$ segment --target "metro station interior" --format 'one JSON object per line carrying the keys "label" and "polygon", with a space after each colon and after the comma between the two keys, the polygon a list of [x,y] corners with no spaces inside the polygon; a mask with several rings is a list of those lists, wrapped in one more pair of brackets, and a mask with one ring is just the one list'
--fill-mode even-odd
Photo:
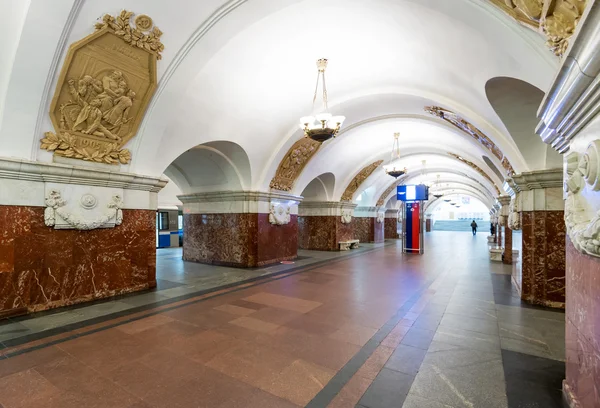
{"label": "metro station interior", "polygon": [[600,408],[600,2],[585,0],[0,0],[0,317],[0,408],[356,407],[361,408]]}

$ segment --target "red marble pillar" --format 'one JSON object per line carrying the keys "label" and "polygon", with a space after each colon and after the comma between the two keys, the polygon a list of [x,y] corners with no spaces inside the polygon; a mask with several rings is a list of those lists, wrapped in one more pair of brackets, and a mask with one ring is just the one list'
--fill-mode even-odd
{"label": "red marble pillar", "polygon": [[353,211],[356,205],[346,202],[321,202],[310,201],[299,204],[298,231],[298,246],[302,249],[329,251],[335,251],[339,250],[339,242],[355,239],[354,232],[354,227],[356,218],[352,217]]}
{"label": "red marble pillar", "polygon": [[44,207],[0,205],[0,315],[37,311],[84,302],[150,288],[156,286],[156,274],[155,253],[156,249],[155,226],[155,210],[123,210],[123,224],[114,227],[89,230],[55,229],[44,224]]}
{"label": "red marble pillar", "polygon": [[353,220],[348,223],[343,223],[340,216],[298,216],[298,246],[302,249],[329,251],[335,251],[339,249],[339,242],[354,239],[353,226]]}
{"label": "red marble pillar", "polygon": [[384,239],[399,239],[398,230],[398,220],[399,210],[395,209],[389,209],[385,211],[384,230]]}
{"label": "red marble pillar", "polygon": [[566,242],[566,379],[563,384],[564,394],[571,403],[571,407],[600,407],[600,258],[583,254],[576,249],[567,236]]}
{"label": "red marble pillar", "polygon": [[285,193],[233,192],[221,192],[201,193],[179,196],[184,205],[183,259],[187,261],[238,267],[255,267],[297,258],[298,238],[298,227],[297,204],[300,198]]}
{"label": "red marble pillar", "polygon": [[371,243],[378,243],[384,241],[384,210],[377,207],[356,207],[354,211],[353,223],[354,233],[354,237],[362,242]]}
{"label": "red marble pillar", "polygon": [[512,230],[507,226],[505,227],[504,236],[504,244],[503,263],[506,264],[512,264],[513,260],[512,245]]}
{"label": "red marble pillar", "polygon": [[502,230],[503,227],[499,224],[497,226],[497,245],[498,247],[502,247],[504,245],[503,241]]}
{"label": "red marble pillar", "polygon": [[522,261],[521,282],[516,283],[521,286],[521,298],[527,302],[551,307],[564,308],[565,300],[565,236],[564,211],[523,211],[521,215],[522,225]]}
{"label": "red marble pillar", "polygon": [[431,226],[432,222],[431,218],[426,218],[426,226],[425,224],[426,228],[425,227],[426,231],[427,232],[431,232]]}

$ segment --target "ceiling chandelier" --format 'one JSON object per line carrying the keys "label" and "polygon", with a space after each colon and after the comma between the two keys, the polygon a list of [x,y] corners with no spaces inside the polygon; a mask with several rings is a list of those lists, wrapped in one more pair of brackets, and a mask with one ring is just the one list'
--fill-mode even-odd
{"label": "ceiling chandelier", "polygon": [[317,98],[320,81],[322,77],[322,89],[323,111],[313,116],[308,116],[300,118],[300,128],[304,131],[305,136],[321,143],[337,135],[345,118],[344,116],[334,116],[328,112],[328,106],[327,93],[325,79],[325,71],[328,61],[327,59],[318,59],[317,64],[318,72],[317,79],[313,101],[313,110]]}
{"label": "ceiling chandelier", "polygon": [[385,172],[392,177],[397,178],[407,173],[406,167],[402,168],[399,167],[399,164],[394,164],[400,157],[399,143],[399,139],[400,133],[394,133],[394,139],[391,154],[390,161],[384,167]]}
{"label": "ceiling chandelier", "polygon": [[[434,186],[436,190],[439,189],[440,185],[440,176],[438,173]],[[434,192],[433,195],[437,200],[443,196],[443,193],[439,192]]]}

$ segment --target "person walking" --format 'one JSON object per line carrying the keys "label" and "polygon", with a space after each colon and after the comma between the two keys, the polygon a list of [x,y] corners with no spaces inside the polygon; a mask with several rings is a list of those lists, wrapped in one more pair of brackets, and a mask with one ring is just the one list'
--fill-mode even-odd
{"label": "person walking", "polygon": [[477,228],[478,226],[474,219],[470,225],[471,225],[473,235],[475,236],[477,232]]}

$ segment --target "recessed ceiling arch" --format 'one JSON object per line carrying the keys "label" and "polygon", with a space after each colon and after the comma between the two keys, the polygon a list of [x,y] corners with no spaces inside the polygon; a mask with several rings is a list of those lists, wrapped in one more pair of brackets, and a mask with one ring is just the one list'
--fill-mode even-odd
{"label": "recessed ceiling arch", "polygon": [[331,197],[333,193],[335,186],[335,176],[331,173],[324,173],[314,178],[303,190],[301,194],[303,201],[331,201]]}
{"label": "recessed ceiling arch", "polygon": [[[458,191],[457,189],[457,193],[452,195],[458,196],[462,195],[463,196],[467,196],[478,201],[482,204],[489,209],[493,204],[483,197],[480,196],[476,193],[471,192],[467,190]],[[426,215],[432,214],[436,208],[445,203],[443,196],[442,198],[428,201],[424,209]]]}

